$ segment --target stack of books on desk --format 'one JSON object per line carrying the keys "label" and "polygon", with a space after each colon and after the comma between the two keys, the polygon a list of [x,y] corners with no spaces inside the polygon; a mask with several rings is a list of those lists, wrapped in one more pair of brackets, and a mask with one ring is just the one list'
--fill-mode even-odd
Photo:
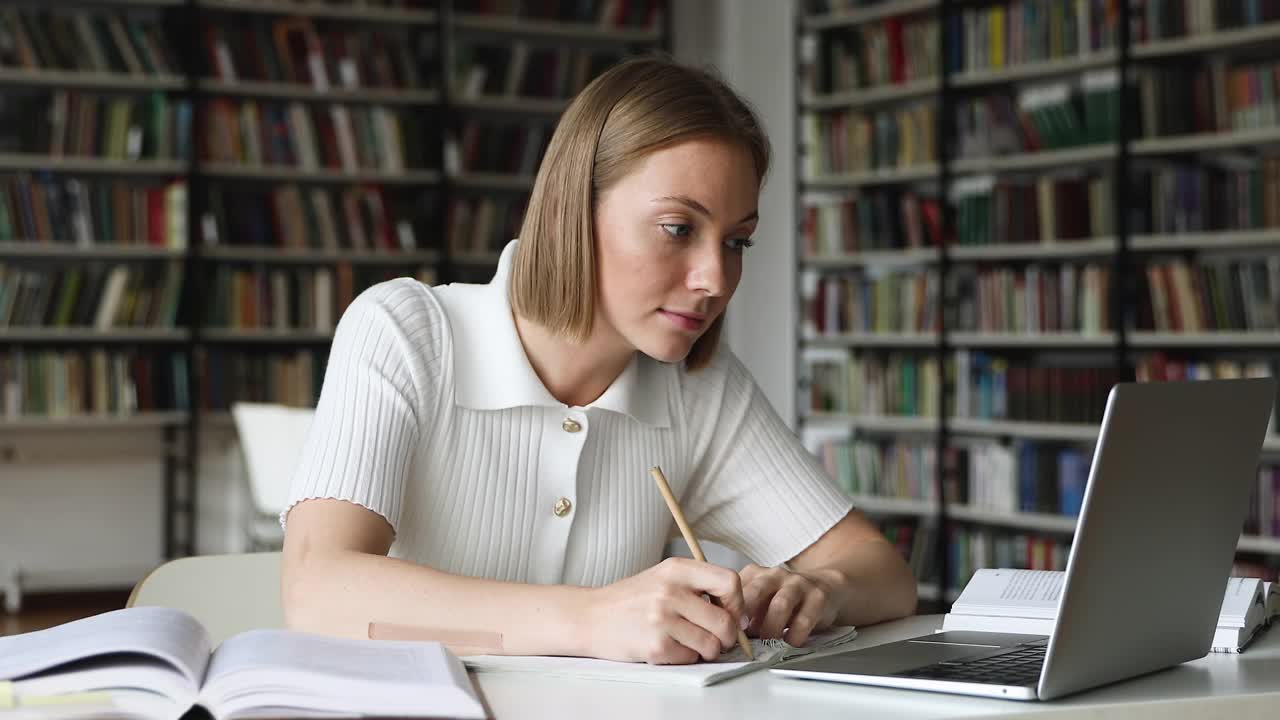
{"label": "stack of books on desk", "polygon": [[[1065,573],[1058,571],[1043,571],[1000,569],[981,569],[974,575],[944,619],[942,631],[962,630],[1052,635]],[[1243,652],[1250,642],[1280,614],[1280,584],[1249,578],[1229,578],[1211,650],[1215,652]]]}

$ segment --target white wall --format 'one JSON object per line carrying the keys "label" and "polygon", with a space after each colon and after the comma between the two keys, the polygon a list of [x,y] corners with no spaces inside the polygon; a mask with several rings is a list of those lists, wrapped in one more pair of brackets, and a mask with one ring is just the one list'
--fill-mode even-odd
{"label": "white wall", "polygon": [[[15,571],[22,575],[22,592],[82,588],[129,587],[163,559],[163,489],[162,438],[159,430],[102,430],[77,432],[0,432],[0,595]],[[247,500],[237,450],[228,431],[206,432],[201,465],[197,551],[204,553],[241,551],[240,509]]]}
{"label": "white wall", "polygon": [[[156,431],[74,434],[0,434],[0,593],[9,571],[16,565],[44,587],[128,586],[162,558],[161,496],[162,475]],[[760,202],[761,220],[740,286],[730,308],[727,330],[729,341],[786,422],[791,423],[794,412],[794,237],[793,6],[792,0],[673,0],[674,56],[685,62],[714,65],[726,80],[754,104],[773,143],[773,165]],[[237,456],[227,433],[209,433],[201,472],[199,552],[241,551],[238,510],[245,499]],[[733,566],[742,559],[710,550],[713,559]],[[5,461],[5,448],[12,448],[18,460]]]}
{"label": "white wall", "polygon": [[684,63],[716,66],[722,77],[754,105],[772,143],[773,163],[762,194],[755,246],[748,251],[742,282],[729,307],[727,329],[730,344],[755,377],[767,398],[788,424],[793,424],[795,408],[795,233],[797,213],[795,203],[794,39],[793,0],[675,0],[673,20],[673,55]]}

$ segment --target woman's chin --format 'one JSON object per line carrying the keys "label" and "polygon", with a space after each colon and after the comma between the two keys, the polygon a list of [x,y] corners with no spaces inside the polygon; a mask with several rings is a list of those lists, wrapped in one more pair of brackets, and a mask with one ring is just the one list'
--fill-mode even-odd
{"label": "woman's chin", "polygon": [[639,346],[640,351],[646,355],[660,362],[669,363],[675,363],[682,362],[688,355],[692,348],[692,343],[685,338],[672,341],[647,342]]}

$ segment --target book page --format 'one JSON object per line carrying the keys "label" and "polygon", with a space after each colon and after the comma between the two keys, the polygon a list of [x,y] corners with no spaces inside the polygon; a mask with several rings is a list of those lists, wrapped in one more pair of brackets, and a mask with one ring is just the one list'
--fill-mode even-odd
{"label": "book page", "polygon": [[705,686],[776,664],[784,660],[839,646],[857,637],[854,627],[836,627],[820,633],[815,633],[803,648],[794,647],[780,640],[751,639],[755,661],[749,660],[737,645],[721,654],[717,660],[683,665],[654,665],[637,662],[624,662],[591,658],[538,656],[498,656],[482,655],[463,657],[466,666],[475,672],[510,672],[538,674],[547,676],[638,683]]}
{"label": "book page", "polygon": [[224,640],[212,657],[199,702],[219,717],[267,707],[320,710],[371,715],[469,717],[483,718],[484,711],[460,662],[439,643],[343,639],[286,630],[254,630]]}
{"label": "book page", "polygon": [[150,656],[169,664],[180,673],[193,695],[206,668],[210,651],[210,640],[204,628],[188,614],[173,609],[154,607],[135,607],[105,613],[35,632],[0,638],[0,680],[22,678],[73,662],[106,655],[128,653]]}
{"label": "book page", "polygon": [[1055,618],[1066,573],[1058,571],[991,569],[982,569],[977,571],[967,584],[952,608],[952,614],[996,615],[1012,617]]}

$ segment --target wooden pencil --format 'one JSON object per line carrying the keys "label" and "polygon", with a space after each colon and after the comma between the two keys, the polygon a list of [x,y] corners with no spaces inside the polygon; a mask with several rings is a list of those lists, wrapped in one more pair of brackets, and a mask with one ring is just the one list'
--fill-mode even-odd
{"label": "wooden pencil", "polygon": [[[683,513],[660,467],[655,466],[650,469],[650,474],[654,479],[667,505],[695,559],[702,562],[706,562],[706,558]],[[738,629],[738,641],[743,651],[750,660],[755,658],[749,641],[743,630]]]}

